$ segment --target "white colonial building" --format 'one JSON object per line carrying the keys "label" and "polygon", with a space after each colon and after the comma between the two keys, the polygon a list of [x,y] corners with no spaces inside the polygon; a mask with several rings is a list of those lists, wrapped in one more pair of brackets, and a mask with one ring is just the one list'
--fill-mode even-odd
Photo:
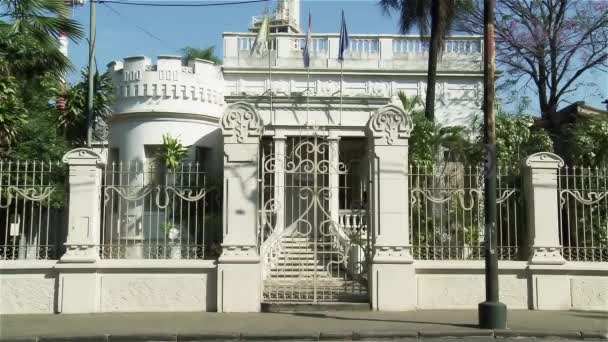
{"label": "white colonial building", "polygon": [[[476,308],[484,299],[484,244],[483,171],[474,166],[440,170],[416,166],[407,156],[412,120],[397,98],[398,93],[424,97],[426,86],[427,45],[417,37],[396,35],[352,35],[343,65],[338,61],[339,34],[312,34],[311,69],[304,68],[302,53],[304,38],[299,23],[299,1],[281,1],[271,20],[271,50],[261,57],[250,53],[256,33],[224,33],[223,65],[201,60],[183,61],[180,56],[130,57],[109,64],[116,91],[116,104],[109,122],[108,157],[88,149],[74,149],[63,158],[69,167],[68,227],[65,238],[59,235],[47,203],[62,187],[52,182],[58,169],[45,164],[8,164],[0,169],[0,179],[8,194],[0,205],[0,222],[6,222],[0,235],[2,313],[45,313],[188,311],[256,312],[266,303],[368,303],[373,310]],[[608,292],[608,196],[605,172],[568,170],[557,155],[541,152],[528,157],[524,164],[498,170],[497,245],[489,247],[499,260],[500,299],[510,308],[607,310]],[[482,94],[482,38],[449,36],[438,70],[436,117],[444,125],[466,124],[480,113]],[[188,147],[187,161],[173,168],[160,167],[157,159],[167,132]],[[251,32],[261,25],[261,18],[253,18]]]}

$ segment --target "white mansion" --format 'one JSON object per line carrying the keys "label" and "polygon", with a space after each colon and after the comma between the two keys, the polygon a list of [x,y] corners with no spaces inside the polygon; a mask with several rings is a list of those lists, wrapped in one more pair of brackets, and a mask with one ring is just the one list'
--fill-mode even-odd
{"label": "white mansion", "polygon": [[[46,200],[59,188],[48,180],[55,169],[34,166],[40,180],[22,184],[16,174],[33,172],[29,164],[0,168],[0,180],[8,179],[8,203],[0,203],[0,227],[6,221],[0,246],[1,313],[50,313],[189,311],[257,312],[266,304],[343,302],[368,303],[373,310],[391,310],[476,308],[484,299],[483,172],[476,168],[462,168],[443,174],[408,161],[408,141],[414,123],[397,98],[398,93],[424,97],[426,86],[427,44],[418,37],[389,34],[352,35],[342,66],[338,58],[339,34],[312,34],[310,69],[304,67],[302,56],[305,36],[299,22],[299,0],[281,1],[270,19],[271,41],[269,55],[258,56],[249,52],[263,19],[253,18],[251,32],[224,34],[223,65],[201,60],[182,61],[181,56],[129,57],[109,64],[116,92],[116,105],[109,121],[108,155],[83,148],[68,152],[62,161],[69,165],[68,227],[64,238],[58,235]],[[569,174],[559,156],[543,151],[528,157],[522,166],[499,171],[497,202],[498,244],[490,250],[499,257],[500,298],[509,308],[606,310],[608,303],[608,242],[604,233],[608,220],[605,174]],[[482,111],[482,37],[449,36],[438,70],[436,118],[443,125],[465,125]],[[155,167],[165,133],[178,138],[188,149],[187,161],[172,169]],[[568,187],[570,177],[601,179],[596,186]]]}

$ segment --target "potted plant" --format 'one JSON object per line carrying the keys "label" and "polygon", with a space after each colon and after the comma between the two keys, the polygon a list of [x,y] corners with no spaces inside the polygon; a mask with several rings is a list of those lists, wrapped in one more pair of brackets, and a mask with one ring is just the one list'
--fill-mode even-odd
{"label": "potted plant", "polygon": [[180,230],[174,224],[170,223],[165,223],[163,227],[166,236],[169,241],[170,251],[170,259],[181,259],[182,255],[181,254],[181,241],[180,243],[181,237]]}

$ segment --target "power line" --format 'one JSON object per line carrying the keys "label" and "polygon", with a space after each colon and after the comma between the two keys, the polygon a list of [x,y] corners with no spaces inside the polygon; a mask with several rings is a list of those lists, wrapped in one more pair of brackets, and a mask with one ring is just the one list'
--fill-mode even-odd
{"label": "power line", "polygon": [[182,3],[178,4],[162,3],[140,2],[134,2],[122,0],[91,0],[94,2],[102,4],[109,4],[125,5],[136,6],[159,7],[208,7],[219,6],[236,5],[254,3],[268,2],[272,0],[253,0],[235,1],[227,2],[205,3]]}
{"label": "power line", "polygon": [[168,48],[172,49],[174,48],[170,46],[164,41],[159,37],[149,31],[143,27],[139,25],[132,23],[129,19],[129,18],[124,15],[110,6],[109,4],[104,2],[96,1],[97,2],[102,3],[107,8],[119,16],[125,19],[129,22],[131,22],[133,26],[134,26],[150,37],[158,41],[164,45]]}

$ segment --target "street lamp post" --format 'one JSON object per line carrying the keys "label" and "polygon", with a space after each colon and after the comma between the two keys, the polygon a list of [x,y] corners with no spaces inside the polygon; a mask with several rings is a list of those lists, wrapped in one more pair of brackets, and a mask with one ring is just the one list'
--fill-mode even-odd
{"label": "street lamp post", "polygon": [[485,235],[485,284],[486,300],[478,305],[479,323],[480,328],[487,329],[502,329],[506,328],[507,309],[505,304],[499,302],[497,247],[496,220],[496,143],[495,126],[495,57],[494,34],[494,0],[484,0],[484,129],[485,151],[484,179]]}

